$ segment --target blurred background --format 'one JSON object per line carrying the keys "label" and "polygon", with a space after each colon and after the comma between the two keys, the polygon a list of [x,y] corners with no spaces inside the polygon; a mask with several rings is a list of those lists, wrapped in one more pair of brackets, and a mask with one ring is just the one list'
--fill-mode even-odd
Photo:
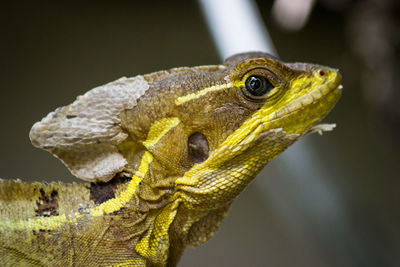
{"label": "blurred background", "polygon": [[[337,129],[323,136],[313,135],[306,137],[307,149],[303,151],[291,148],[267,166],[234,203],[228,216],[213,239],[198,248],[186,250],[179,266],[400,266],[400,168],[399,164],[400,134],[400,11],[399,2],[394,0],[373,0],[355,1],[347,0],[301,1],[298,6],[280,1],[260,1],[256,4],[281,59],[288,62],[312,62],[339,68],[343,76],[344,94],[337,106],[323,122],[337,122]],[[21,179],[27,181],[77,181],[60,162],[47,152],[34,148],[30,143],[28,134],[32,125],[57,107],[69,104],[78,96],[92,88],[124,76],[132,76],[173,67],[220,63],[219,55],[207,27],[199,5],[196,1],[92,1],[84,2],[6,1],[1,4],[0,15],[1,46],[0,151],[0,176],[4,179]],[[303,161],[311,153],[311,165],[322,171],[305,170],[311,175],[297,177],[296,172],[303,173]],[[291,161],[280,159],[290,157]]]}

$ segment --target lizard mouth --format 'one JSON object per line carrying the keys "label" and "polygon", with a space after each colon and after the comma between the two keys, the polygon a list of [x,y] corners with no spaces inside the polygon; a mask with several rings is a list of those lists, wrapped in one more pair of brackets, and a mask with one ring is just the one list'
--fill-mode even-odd
{"label": "lizard mouth", "polygon": [[319,70],[317,75],[327,75],[326,79],[316,85],[311,82],[303,86],[297,98],[288,99],[284,105],[280,109],[265,117],[262,123],[266,124],[265,130],[281,128],[288,134],[298,134],[303,135],[308,133],[317,132],[321,133],[324,131],[331,130],[335,127],[324,125],[320,126],[314,125],[324,118],[335,105],[341,95],[343,87],[341,84],[341,76],[337,70],[327,69],[322,70]]}
{"label": "lizard mouth", "polygon": [[[247,121],[234,133],[225,140],[213,154],[216,155],[225,153],[228,149],[232,151],[232,157],[242,152],[251,146],[250,144],[254,141],[263,142],[268,139],[268,136],[279,133],[281,140],[286,139],[291,141],[286,146],[303,136],[309,133],[332,130],[335,126],[329,125],[314,126],[325,117],[334,106],[340,97],[342,90],[340,74],[336,70],[328,69],[323,69],[324,73],[327,77],[320,78],[313,82],[309,82],[293,86],[293,84],[289,90],[286,98],[280,103],[280,107],[276,111],[270,112],[274,107],[269,107],[263,108],[256,112],[251,119]],[[310,79],[309,76],[305,81]]]}

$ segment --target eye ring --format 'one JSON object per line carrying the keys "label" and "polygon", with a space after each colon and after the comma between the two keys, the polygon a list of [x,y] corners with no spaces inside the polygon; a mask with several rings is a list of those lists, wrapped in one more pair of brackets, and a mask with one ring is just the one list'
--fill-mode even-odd
{"label": "eye ring", "polygon": [[250,97],[257,98],[261,98],[266,96],[267,95],[275,88],[273,84],[266,78],[262,76],[254,75],[252,75],[247,78],[245,82],[245,88]]}

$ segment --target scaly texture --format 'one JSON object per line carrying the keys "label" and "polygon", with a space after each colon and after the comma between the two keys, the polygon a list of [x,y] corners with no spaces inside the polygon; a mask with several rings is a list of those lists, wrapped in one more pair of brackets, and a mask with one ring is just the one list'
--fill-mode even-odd
{"label": "scaly texture", "polygon": [[116,146],[127,138],[127,134],[122,130],[119,115],[123,110],[131,109],[137,104],[137,100],[145,93],[149,86],[142,76],[138,76],[131,78],[122,78],[102,86],[95,88],[84,95],[78,97],[76,101],[68,106],[62,107],[50,113],[41,121],[36,123],[32,128],[30,134],[30,139],[35,146],[48,150],[60,159],[76,177],[89,181],[107,181],[124,168],[127,162],[118,151]]}
{"label": "scaly texture", "polygon": [[59,157],[78,178],[96,182],[88,184],[37,183],[29,184],[18,181],[0,181],[0,266],[173,266],[177,264],[185,248],[202,244],[212,237],[227,213],[232,202],[266,164],[294,142],[306,134],[331,130],[333,125],[316,125],[333,107],[341,95],[341,78],[337,70],[321,66],[301,63],[287,64],[265,53],[247,53],[231,56],[224,65],[177,68],[116,81],[88,92],[70,105],[56,110],[34,126],[30,134],[33,143]]}

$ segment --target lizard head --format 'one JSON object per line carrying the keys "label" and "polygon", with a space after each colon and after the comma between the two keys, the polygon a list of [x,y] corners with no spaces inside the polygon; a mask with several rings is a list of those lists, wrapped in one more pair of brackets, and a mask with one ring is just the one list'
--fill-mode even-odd
{"label": "lizard head", "polygon": [[162,193],[154,193],[154,187],[168,188],[182,197],[189,208],[209,209],[223,205],[233,200],[267,163],[299,138],[313,130],[313,126],[331,110],[341,95],[341,78],[337,70],[317,65],[296,63],[290,64],[282,62],[268,54],[255,52],[235,55],[227,59],[223,65],[177,68],[129,78],[123,78],[91,90],[76,99],[72,104],[55,110],[33,126],[30,137],[34,145],[47,150],[63,161],[76,177],[89,181],[108,181],[121,172],[134,173],[144,189],[146,183],[149,189],[142,192],[153,192],[156,196],[147,198],[154,199]]}
{"label": "lizard head", "polygon": [[[134,243],[136,252],[150,263],[158,266],[177,260],[185,245],[195,245],[205,241],[212,235],[230,203],[268,162],[305,134],[325,128],[313,128],[333,107],[341,95],[341,78],[337,70],[316,65],[295,63],[289,65],[265,53],[246,53],[229,57],[223,65],[180,68],[127,78],[122,78],[91,90],[76,99],[72,104],[56,109],[31,128],[30,137],[34,145],[49,151],[63,162],[76,177],[93,182],[104,182],[96,185],[107,198],[93,196],[97,205],[90,208],[90,220],[105,214],[126,217],[139,212],[146,230],[143,238],[136,242],[132,240],[140,235],[140,230],[128,234],[129,248]],[[124,226],[120,217],[106,217],[115,220],[119,228]],[[130,178],[117,180],[112,178],[122,173]],[[131,231],[138,224],[127,222],[126,227]],[[100,219],[99,223],[107,223],[106,219]]]}
{"label": "lizard head", "polygon": [[212,105],[213,119],[208,122],[214,130],[206,132],[203,137],[211,144],[209,155],[205,160],[192,166],[182,177],[176,180],[177,187],[189,208],[209,209],[232,201],[268,162],[305,134],[313,131],[313,126],[323,118],[335,105],[341,94],[341,77],[337,70],[317,65],[298,63],[284,63],[266,53],[247,53],[233,56],[227,59],[225,63],[226,68],[221,73],[221,85],[216,85],[203,96],[203,101],[199,101],[198,105],[208,109],[207,105]]}

